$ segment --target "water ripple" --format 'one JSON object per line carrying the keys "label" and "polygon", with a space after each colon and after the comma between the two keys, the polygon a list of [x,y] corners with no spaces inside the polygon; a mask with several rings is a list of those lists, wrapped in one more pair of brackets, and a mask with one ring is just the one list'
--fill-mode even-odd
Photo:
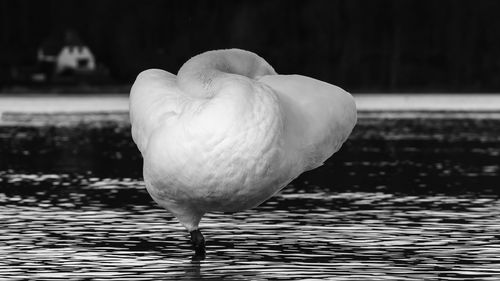
{"label": "water ripple", "polygon": [[429,122],[417,119],[367,119],[362,120],[340,153],[319,169],[307,173],[297,179],[280,193],[256,209],[234,214],[213,213],[206,216],[200,224],[207,239],[207,257],[203,260],[193,259],[188,240],[188,234],[172,216],[153,202],[146,191],[140,177],[140,156],[132,144],[127,126],[91,127],[0,127],[0,160],[0,180],[0,280],[306,280],[500,280],[500,208],[498,147],[500,120],[454,119]]}

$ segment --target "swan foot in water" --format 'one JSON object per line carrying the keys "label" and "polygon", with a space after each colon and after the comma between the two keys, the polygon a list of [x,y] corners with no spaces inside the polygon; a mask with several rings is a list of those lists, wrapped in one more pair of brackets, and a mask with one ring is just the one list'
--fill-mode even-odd
{"label": "swan foot in water", "polygon": [[205,241],[204,237],[199,229],[197,229],[190,232],[191,238],[191,242],[192,246],[195,251],[195,255],[198,256],[204,256],[205,254]]}

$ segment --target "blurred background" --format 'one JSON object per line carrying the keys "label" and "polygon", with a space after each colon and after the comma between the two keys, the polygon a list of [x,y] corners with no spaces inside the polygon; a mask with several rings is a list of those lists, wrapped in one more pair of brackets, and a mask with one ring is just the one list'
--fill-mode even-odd
{"label": "blurred background", "polygon": [[[0,280],[403,280],[500,280],[500,16],[500,1],[418,0],[316,0],[312,1],[280,0],[208,0],[204,1],[106,0],[0,0],[0,257]],[[175,74],[187,59],[206,50],[238,47],[260,54],[281,74],[301,74],[332,83],[352,92],[358,108],[358,123],[340,150],[320,167],[303,174],[259,207],[234,214],[208,213],[200,223],[207,241],[207,258],[202,261],[193,259],[186,231],[171,214],[156,204],[145,190],[142,174],[142,157],[131,137],[128,93],[137,73],[149,68],[161,68]]]}
{"label": "blurred background", "polygon": [[500,2],[492,0],[470,1],[385,0],[375,1],[347,0],[322,0],[308,1],[286,0],[255,1],[227,0],[205,1],[185,0],[181,1],[129,0],[120,1],[0,0],[0,88],[4,91],[26,91],[43,88],[52,91],[101,91],[103,87],[115,92],[128,92],[128,88],[137,74],[146,68],[162,68],[174,73],[190,57],[207,50],[226,48],[240,48],[250,50],[262,56],[282,74],[298,73],[336,84],[353,92],[498,92],[500,88]]}

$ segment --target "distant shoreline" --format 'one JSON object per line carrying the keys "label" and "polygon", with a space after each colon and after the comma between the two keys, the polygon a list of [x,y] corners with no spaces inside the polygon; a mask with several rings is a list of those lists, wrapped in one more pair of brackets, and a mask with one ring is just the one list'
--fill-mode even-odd
{"label": "distant shoreline", "polygon": [[121,84],[99,85],[89,85],[86,84],[82,85],[52,85],[32,87],[30,86],[17,85],[4,87],[0,89],[0,95],[10,95],[19,94],[23,95],[28,94],[38,94],[42,95],[51,94],[67,94],[71,95],[76,94],[98,94],[105,93],[128,94],[130,91],[132,84]]}
{"label": "distant shoreline", "polygon": [[[57,93],[6,93],[0,94],[0,125],[4,125],[65,124],[89,123],[109,121],[123,123],[128,123],[129,98],[128,100],[128,91],[115,93],[75,93],[68,95]],[[487,119],[500,119],[500,94],[402,94],[398,95],[390,94],[353,94],[357,105],[359,119],[368,118],[388,119],[393,118],[420,118],[453,119],[460,118]]]}
{"label": "distant shoreline", "polygon": [[[118,88],[108,88],[107,90],[96,93],[88,92],[74,92],[68,95],[57,92],[24,92],[0,93],[0,114],[4,112],[47,113],[64,113],[107,112],[128,111],[128,96],[129,90],[120,92]],[[485,112],[500,111],[500,94],[481,94],[477,93],[465,94],[443,94],[439,93],[431,94],[427,93],[417,94],[397,94],[353,93],[358,111],[374,112],[379,111],[409,111],[413,112],[424,111],[429,112],[434,111],[457,112],[461,111],[470,112]]]}
{"label": "distant shoreline", "polygon": [[[8,86],[0,88],[0,96],[5,95],[13,95],[17,94],[24,95],[39,95],[62,94],[74,95],[85,94],[97,94],[108,93],[128,95],[133,84],[120,84],[98,85],[84,85],[55,85],[39,86],[35,87],[23,85],[18,85]],[[379,91],[348,91],[355,96],[402,96],[449,95],[456,95],[460,96],[465,95],[500,95],[500,92],[472,92],[468,91],[460,92],[432,91],[423,92],[410,90],[408,91],[401,92]]]}

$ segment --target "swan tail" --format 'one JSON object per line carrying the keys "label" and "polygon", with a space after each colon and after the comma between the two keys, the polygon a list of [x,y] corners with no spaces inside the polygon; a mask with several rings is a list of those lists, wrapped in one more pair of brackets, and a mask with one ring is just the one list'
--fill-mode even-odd
{"label": "swan tail", "polygon": [[[310,170],[320,166],[334,153],[340,149],[341,145],[345,142],[357,122],[356,106],[353,97],[347,92],[339,87],[311,78],[299,75],[272,75],[262,77],[259,81],[271,87],[277,94],[282,106],[283,113],[285,117],[285,131],[291,136],[286,138],[291,149],[299,152],[304,163],[304,170]],[[295,136],[303,136],[298,138]]]}

